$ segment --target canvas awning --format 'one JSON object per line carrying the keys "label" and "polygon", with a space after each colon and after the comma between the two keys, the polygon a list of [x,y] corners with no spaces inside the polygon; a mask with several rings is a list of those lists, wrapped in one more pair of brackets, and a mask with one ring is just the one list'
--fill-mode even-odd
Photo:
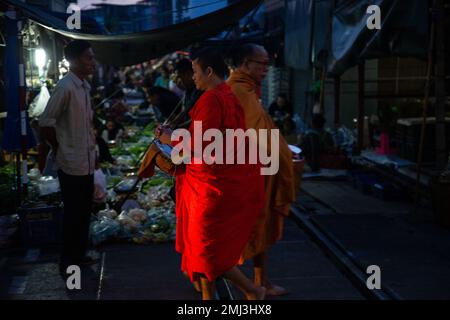
{"label": "canvas awning", "polygon": [[47,29],[72,39],[83,39],[91,42],[96,54],[97,60],[101,63],[114,66],[126,66],[140,63],[186,47],[193,43],[206,39],[219,33],[246,15],[263,0],[241,0],[233,3],[224,8],[184,22],[166,27],[138,33],[115,35],[76,33],[67,29],[65,21],[43,10],[28,5],[17,0],[4,0],[13,5],[28,18]]}

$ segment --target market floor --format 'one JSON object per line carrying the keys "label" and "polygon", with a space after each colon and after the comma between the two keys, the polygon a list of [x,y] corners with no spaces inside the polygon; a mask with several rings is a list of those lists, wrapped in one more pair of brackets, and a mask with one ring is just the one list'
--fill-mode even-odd
{"label": "market floor", "polygon": [[433,214],[431,209],[425,206],[414,212],[414,205],[407,201],[385,201],[377,198],[372,195],[367,195],[352,187],[350,181],[304,181],[297,202],[302,205],[308,213],[310,221],[323,232],[348,254],[364,271],[370,265],[379,265],[382,275],[383,286],[387,287],[400,299],[432,299],[450,299],[450,231],[433,222]]}
{"label": "market floor", "polygon": [[[162,244],[158,245],[141,246],[131,245],[113,245],[105,248],[105,261],[100,299],[129,299],[138,300],[142,299],[161,300],[197,300],[202,297],[193,290],[192,286],[184,277],[179,270],[179,255],[174,251],[173,244]],[[323,254],[318,247],[310,241],[294,222],[287,220],[284,237],[271,251],[269,256],[270,274],[273,282],[289,289],[290,295],[276,298],[293,300],[302,299],[362,299],[361,295]],[[251,276],[251,264],[243,265],[243,270],[247,275]],[[241,299],[240,293],[234,290],[236,298]]]}
{"label": "market floor", "polygon": [[[24,251],[8,258],[1,271],[0,283],[1,287],[0,299],[29,300],[65,300],[69,299],[82,300],[199,300],[201,297],[179,271],[180,258],[174,249],[173,243],[147,245],[123,244],[106,245],[102,247],[101,263],[83,271],[82,290],[67,290],[64,282],[57,272],[57,256],[55,252]],[[270,275],[274,283],[285,287],[290,291],[289,295],[277,299],[297,300],[306,299],[364,299],[361,295],[314,243],[313,244],[293,221],[287,220],[283,239],[269,253]],[[251,276],[251,264],[246,264],[242,268],[247,275]],[[237,299],[241,298],[240,293],[234,290]]]}

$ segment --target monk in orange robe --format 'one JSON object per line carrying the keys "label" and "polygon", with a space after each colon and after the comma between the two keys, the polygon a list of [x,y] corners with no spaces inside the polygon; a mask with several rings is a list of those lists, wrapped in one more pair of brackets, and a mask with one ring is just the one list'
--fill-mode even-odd
{"label": "monk in orange robe", "polygon": [[[264,179],[260,171],[262,165],[245,163],[245,164],[196,163],[195,159],[203,156],[203,152],[197,154],[191,138],[190,146],[192,156],[191,163],[186,164],[185,173],[177,176],[176,187],[176,208],[177,222],[176,249],[182,256],[182,271],[186,273],[193,282],[200,279],[204,301],[214,298],[213,283],[217,277],[222,276],[228,279],[241,290],[248,300],[264,299],[265,288],[256,285],[246,277],[237,267],[241,254],[249,240],[257,219],[260,214],[264,200]],[[223,81],[227,68],[217,51],[212,49],[203,49],[193,60],[194,79],[198,90],[205,91],[189,113],[192,121],[189,130],[191,137],[195,136],[195,124],[201,121],[203,133],[209,129],[218,129],[223,133],[227,129],[245,129],[244,113],[237,99],[232,93],[230,87]],[[170,130],[162,127],[157,134],[162,143],[171,143]],[[179,140],[171,144],[176,146]],[[203,150],[207,144],[203,142]],[[224,150],[228,149],[224,144]]]}
{"label": "monk in orange robe", "polygon": [[[241,257],[241,263],[248,259],[253,259],[255,284],[265,286],[267,295],[280,295],[287,294],[287,290],[270,282],[267,271],[267,249],[281,239],[283,230],[284,218],[288,216],[291,203],[295,200],[296,190],[292,153],[283,137],[280,133],[279,146],[279,171],[274,175],[265,175],[265,202],[262,213],[258,220],[255,230]],[[246,127],[256,129],[278,129],[260,103],[261,89],[261,82],[264,78],[268,70],[269,60],[267,52],[262,46],[248,44],[241,47],[237,63],[238,67],[231,75],[227,82],[243,107],[245,115]],[[269,153],[271,144],[269,141],[268,145]],[[267,138],[270,139],[270,133]]]}

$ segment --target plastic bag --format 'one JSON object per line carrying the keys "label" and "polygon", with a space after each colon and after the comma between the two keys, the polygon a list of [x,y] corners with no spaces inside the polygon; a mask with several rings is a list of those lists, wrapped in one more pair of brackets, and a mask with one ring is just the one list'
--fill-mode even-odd
{"label": "plastic bag", "polygon": [[117,212],[115,210],[111,209],[106,209],[98,212],[98,215],[99,219],[105,218],[114,219],[118,216]]}
{"label": "plastic bag", "polygon": [[50,95],[48,90],[46,86],[44,84],[41,88],[40,92],[34,99],[31,103],[29,109],[29,114],[30,118],[35,118],[39,117],[43,113],[50,98]]}
{"label": "plastic bag", "polygon": [[342,126],[338,128],[334,133],[333,131],[333,138],[335,142],[335,145],[340,147],[340,149],[346,151],[347,153],[351,153],[352,152],[352,148],[353,146],[357,141],[356,137],[352,131],[343,125]]}
{"label": "plastic bag", "polygon": [[144,222],[147,218],[146,211],[142,209],[131,209],[128,214],[128,216],[132,219],[137,222]]}
{"label": "plastic bag", "polygon": [[102,217],[99,221],[92,222],[90,229],[90,233],[91,239],[94,245],[97,245],[105,241],[115,237],[119,234],[120,230],[120,225],[116,220],[110,219],[106,217]]}
{"label": "plastic bag", "polygon": [[93,201],[96,203],[105,203],[107,198],[108,193],[107,190],[106,177],[104,174],[102,170],[98,169],[94,172],[94,197]]}
{"label": "plastic bag", "polygon": [[42,176],[38,181],[38,186],[40,194],[40,196],[43,196],[59,192],[60,191],[60,187],[58,179],[56,179],[50,176]]}
{"label": "plastic bag", "polygon": [[128,216],[126,211],[121,211],[123,212],[119,215],[117,219],[120,224],[126,229],[130,231],[136,231],[136,230],[138,227],[139,223],[134,220]]}
{"label": "plastic bag", "polygon": [[57,177],[57,172],[59,168],[58,168],[55,157],[52,149],[48,154],[46,160],[45,167],[43,171],[43,175],[46,176]]}

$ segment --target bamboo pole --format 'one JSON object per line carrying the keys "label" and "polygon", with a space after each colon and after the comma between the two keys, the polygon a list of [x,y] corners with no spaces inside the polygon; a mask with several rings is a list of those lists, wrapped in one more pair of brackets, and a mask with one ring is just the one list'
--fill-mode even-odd
{"label": "bamboo pole", "polygon": [[[435,31],[436,27],[434,19],[432,21],[430,33],[430,39],[428,51],[428,58],[426,79],[425,86],[425,94],[423,102],[422,113],[422,121],[420,138],[418,155],[417,156],[417,170],[415,192],[415,208],[417,208],[419,200],[420,194],[420,181],[422,162],[422,157],[424,142],[426,126],[426,122],[429,100],[431,76],[431,70],[433,66],[433,54],[435,35]],[[437,0],[434,0],[433,5],[433,10],[436,6]]]}

